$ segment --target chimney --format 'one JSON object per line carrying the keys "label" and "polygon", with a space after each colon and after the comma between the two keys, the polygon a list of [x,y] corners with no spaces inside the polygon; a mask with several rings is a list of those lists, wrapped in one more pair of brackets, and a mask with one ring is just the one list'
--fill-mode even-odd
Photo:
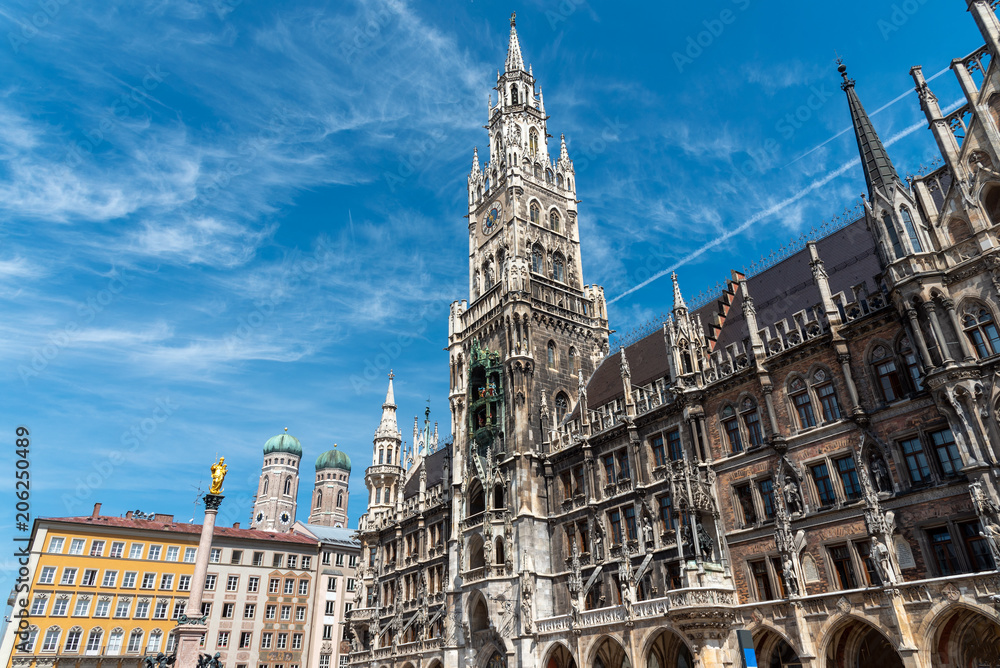
{"label": "chimney", "polygon": [[236,529],[240,529],[240,522],[236,522],[233,524],[233,528]]}
{"label": "chimney", "polygon": [[174,516],[171,514],[161,514],[157,513],[153,516],[154,521],[166,523],[172,523],[174,520]]}
{"label": "chimney", "polygon": [[100,512],[102,504],[98,502],[99,503],[95,503],[92,515],[93,518],[96,518],[100,516]]}
{"label": "chimney", "polygon": [[125,515],[125,519],[132,519],[133,517],[134,511],[130,511],[127,511]]}

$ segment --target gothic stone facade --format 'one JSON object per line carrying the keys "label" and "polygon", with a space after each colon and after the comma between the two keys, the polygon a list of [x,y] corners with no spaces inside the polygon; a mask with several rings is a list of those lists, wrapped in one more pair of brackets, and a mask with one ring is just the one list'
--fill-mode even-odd
{"label": "gothic stone facade", "polygon": [[[987,44],[952,65],[969,103],[945,118],[918,67],[911,71],[944,165],[906,182],[900,179],[842,66],[840,70],[869,190],[857,217],[751,277],[734,272],[719,300],[689,310],[674,277],[674,308],[663,328],[609,356],[602,289],[583,285],[576,217],[575,175],[563,141],[556,161],[548,157],[544,101],[523,61],[513,21],[507,59],[489,115],[490,161],[481,170],[477,152],[469,181],[470,301],[453,304],[449,322],[453,445],[444,451],[439,488],[430,496],[431,477],[392,494],[394,507],[374,504],[362,526],[363,551],[371,567],[366,604],[352,612],[353,666],[671,667],[740,665],[737,629],[751,630],[760,666],[1000,666],[1000,536],[1000,496],[997,491],[1000,394],[1000,250],[1000,72],[991,62],[1000,51],[1000,24],[989,2],[969,0],[968,8]],[[444,587],[428,602],[429,568],[444,569]],[[417,596],[398,594],[413,572]],[[441,523],[447,551],[426,527]]]}

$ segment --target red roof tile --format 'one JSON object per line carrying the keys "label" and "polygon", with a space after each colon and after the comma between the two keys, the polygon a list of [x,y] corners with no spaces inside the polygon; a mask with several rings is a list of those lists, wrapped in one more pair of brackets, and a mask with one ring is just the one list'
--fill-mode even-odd
{"label": "red roof tile", "polygon": [[[203,525],[177,522],[162,522],[150,520],[142,520],[105,516],[94,517],[90,516],[81,517],[54,517],[40,518],[41,520],[88,525],[98,527],[105,526],[110,527],[151,531],[160,531],[200,535]],[[265,540],[281,542],[305,544],[316,544],[315,540],[308,537],[292,533],[280,533],[248,529],[215,526],[213,536],[253,540]]]}

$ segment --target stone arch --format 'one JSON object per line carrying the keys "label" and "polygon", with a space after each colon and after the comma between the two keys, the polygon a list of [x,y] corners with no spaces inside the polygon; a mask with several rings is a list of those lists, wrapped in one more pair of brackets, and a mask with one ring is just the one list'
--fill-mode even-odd
{"label": "stone arch", "polygon": [[586,664],[588,668],[632,668],[632,664],[622,643],[615,637],[608,635],[603,635],[596,640],[590,652],[590,658]]}
{"label": "stone arch", "polygon": [[932,607],[924,616],[924,621],[914,635],[920,652],[930,657],[932,665],[963,666],[1000,666],[1000,615],[993,609],[976,604],[946,600]]}
{"label": "stone arch", "polygon": [[878,666],[882,668],[903,668],[904,664],[895,647],[897,643],[871,622],[855,615],[845,615],[829,624],[825,633],[821,631],[818,635],[822,640],[822,647],[819,656],[825,657],[826,665],[832,668],[854,668],[858,666]]}
{"label": "stone arch", "polygon": [[493,488],[493,497],[492,501],[494,509],[502,509],[506,507],[505,498],[505,490],[503,482],[497,482]]}
{"label": "stone arch", "polygon": [[801,664],[798,651],[794,647],[786,635],[769,625],[763,624],[752,632],[756,657],[760,668],[798,668]]}
{"label": "stone arch", "polygon": [[485,493],[482,484],[478,478],[473,478],[469,486],[468,499],[468,516],[476,515],[485,511],[486,507]]}
{"label": "stone arch", "polygon": [[562,641],[555,641],[543,654],[542,668],[577,668],[577,664],[569,647]]}
{"label": "stone arch", "polygon": [[504,539],[499,536],[495,539],[494,550],[494,563],[497,565],[504,565],[506,556]]}
{"label": "stone arch", "polygon": [[476,533],[469,540],[468,547],[469,561],[468,568],[471,570],[485,567],[485,545],[484,540],[480,534]]}
{"label": "stone arch", "polygon": [[428,668],[443,668],[443,666],[440,660],[436,659],[433,659],[428,666]]}
{"label": "stone arch", "polygon": [[[969,238],[972,237],[972,231],[967,221],[956,216],[949,219],[947,226],[947,233],[952,244],[956,244]],[[995,191],[1000,195],[1000,189],[992,189],[991,193]],[[984,207],[986,200],[984,197]]]}
{"label": "stone arch", "polygon": [[994,183],[988,187],[983,189],[982,204],[990,223],[994,225],[1000,223],[1000,184]]}
{"label": "stone arch", "polygon": [[[492,623],[490,617],[489,608],[485,599],[482,593],[477,591],[472,594],[469,599],[467,614],[467,618],[469,621],[469,630],[472,635],[490,630]],[[472,639],[466,639],[466,643],[470,643]]]}
{"label": "stone arch", "polygon": [[691,650],[682,636],[672,629],[661,627],[657,627],[647,638],[641,651],[641,655],[646,660],[642,665],[652,668],[694,668],[695,662]]}

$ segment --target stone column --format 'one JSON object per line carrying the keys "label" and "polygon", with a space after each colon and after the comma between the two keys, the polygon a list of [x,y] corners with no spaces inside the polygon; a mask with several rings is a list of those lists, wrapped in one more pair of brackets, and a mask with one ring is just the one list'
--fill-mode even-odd
{"label": "stone column", "polygon": [[906,307],[906,314],[910,322],[913,338],[925,370],[928,371],[934,367],[933,361],[930,354],[925,341],[918,318],[918,315],[915,309],[911,307]]}
{"label": "stone column", "polygon": [[207,631],[207,626],[200,618],[202,601],[217,512],[224,496],[206,493],[205,500],[205,516],[199,543],[189,598],[186,605],[185,616],[174,631],[177,641],[177,650],[175,668],[195,668],[198,662],[201,638]]}
{"label": "stone column", "polygon": [[957,316],[954,299],[947,298],[942,300],[942,304],[946,307],[949,319],[956,333],[965,362],[970,362],[975,361],[976,357],[967,336],[964,335],[964,330]]}
{"label": "stone column", "polygon": [[840,363],[845,384],[848,390],[851,403],[851,409],[853,414],[858,414],[863,412],[860,403],[858,392],[855,384],[850,366],[850,355],[846,353],[838,354],[838,360]]}
{"label": "stone column", "polygon": [[953,363],[954,361],[951,355],[936,312],[936,304],[932,301],[928,301],[924,303],[924,307],[928,314],[932,332],[937,342],[942,359],[942,366],[946,366],[949,363]]}

